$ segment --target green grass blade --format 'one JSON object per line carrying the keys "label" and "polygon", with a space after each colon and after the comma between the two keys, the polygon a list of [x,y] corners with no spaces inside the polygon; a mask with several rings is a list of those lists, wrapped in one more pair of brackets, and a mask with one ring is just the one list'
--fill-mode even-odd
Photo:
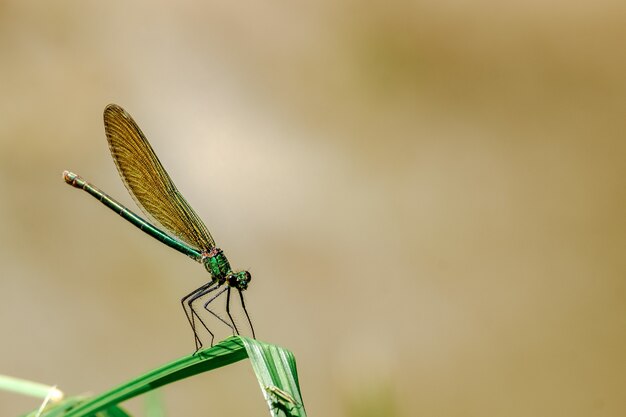
{"label": "green grass blade", "polygon": [[132,417],[131,415],[127,413],[127,412],[117,405],[113,406],[112,406],[105,410],[103,410],[95,414],[95,417]]}
{"label": "green grass blade", "polygon": [[160,390],[154,390],[146,393],[144,403],[144,415],[147,417],[166,417],[165,409],[164,404],[162,393]]}
{"label": "green grass blade", "polygon": [[[65,399],[65,400],[49,404],[39,416],[42,417],[64,417],[68,411],[89,400],[89,397],[78,396]],[[120,407],[115,404],[107,409],[99,412],[94,415],[94,417],[131,417],[131,415],[129,414]],[[37,417],[39,410],[35,410],[23,416],[24,417]]]}
{"label": "green grass blade", "polygon": [[278,346],[265,343],[245,337],[241,337],[260,385],[273,417],[283,415],[296,417],[307,417],[300,391],[295,359],[293,354],[288,350]]}
{"label": "green grass blade", "polygon": [[60,398],[64,395],[55,387],[52,387],[47,385],[4,375],[0,375],[0,390],[7,391],[44,399],[52,393],[55,398]]}
{"label": "green grass blade", "polygon": [[231,337],[210,348],[200,351],[196,354],[186,356],[153,370],[92,399],[67,412],[64,417],[78,417],[89,416],[99,411],[107,409],[111,406],[164,385],[204,372],[242,360],[247,356],[239,338]]}
{"label": "green grass blade", "polygon": [[299,388],[295,360],[291,352],[283,348],[244,337],[232,336],[212,347],[200,351],[196,354],[186,356],[151,371],[100,395],[79,403],[72,407],[63,407],[63,413],[57,413],[58,407],[46,411],[41,417],[84,417],[98,415],[109,417],[126,417],[127,413],[115,406],[121,402],[173,382],[227,365],[249,357],[267,403],[272,417],[285,416],[302,417],[306,416]]}

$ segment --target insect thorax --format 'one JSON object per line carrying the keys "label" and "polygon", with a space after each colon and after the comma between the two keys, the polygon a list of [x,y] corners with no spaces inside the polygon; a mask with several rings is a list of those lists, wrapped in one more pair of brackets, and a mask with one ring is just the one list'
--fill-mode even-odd
{"label": "insect thorax", "polygon": [[205,267],[212,277],[214,281],[218,281],[220,285],[226,283],[231,287],[233,287],[241,291],[246,290],[251,280],[251,274],[247,271],[241,271],[233,272],[229,263],[229,262],[221,249],[217,248],[214,248],[202,255],[202,261]]}
{"label": "insect thorax", "polygon": [[231,267],[228,260],[221,249],[217,248],[213,248],[203,256],[202,261],[207,271],[212,275],[213,279],[223,283],[228,275],[232,273]]}

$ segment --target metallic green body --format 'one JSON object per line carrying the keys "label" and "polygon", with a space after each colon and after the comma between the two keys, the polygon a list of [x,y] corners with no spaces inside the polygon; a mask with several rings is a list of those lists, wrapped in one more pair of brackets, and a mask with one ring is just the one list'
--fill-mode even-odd
{"label": "metallic green body", "polygon": [[232,274],[232,270],[228,260],[221,249],[214,248],[204,257],[203,262],[205,267],[215,280],[219,280],[222,284],[226,279],[228,275]]}
{"label": "metallic green body", "polygon": [[114,199],[76,174],[68,171],[64,171],[63,176],[65,182],[76,188],[84,190],[125,219],[146,233],[172,248],[186,255],[199,262],[203,259],[201,252],[182,242],[170,236],[131,211],[126,208]]}
{"label": "metallic green body", "polygon": [[240,271],[236,272],[232,271],[230,264],[228,260],[221,249],[217,248],[213,248],[207,253],[203,254],[202,261],[206,269],[211,275],[214,281],[218,281],[220,285],[227,281],[229,286],[244,290],[246,289],[251,279],[251,274],[247,271]]}
{"label": "metallic green body", "polygon": [[144,232],[170,247],[182,253],[203,264],[212,277],[212,281],[217,281],[220,285],[226,283],[232,287],[242,290],[246,289],[251,279],[249,272],[245,271],[233,272],[229,262],[221,249],[214,247],[208,252],[202,252],[170,236],[125,207],[108,195],[76,174],[65,170],[63,177],[66,182],[76,188],[84,190]]}
{"label": "metallic green body", "polygon": [[[181,299],[181,304],[194,333],[196,351],[203,346],[196,329],[197,321],[210,333],[212,344],[214,335],[209,329],[194,309],[194,302],[214,292],[204,304],[204,309],[231,328],[235,334],[240,334],[230,312],[231,289],[237,290],[245,314],[254,338],[254,329],[245,306],[242,291],[246,289],[252,277],[248,271],[233,271],[228,260],[221,249],[217,248],[214,239],[200,218],[178,190],[165,170],[145,136],[130,115],[119,106],[112,104],[106,107],[104,113],[104,125],[110,151],[121,178],[132,197],[147,216],[147,220],[139,216],[76,174],[65,170],[63,177],[66,183],[87,192],[95,198],[141,230],[172,248],[203,264],[211,276],[211,281],[198,288]],[[207,306],[222,293],[226,293],[226,312],[230,320],[226,321]],[[227,288],[220,288],[225,283]]]}

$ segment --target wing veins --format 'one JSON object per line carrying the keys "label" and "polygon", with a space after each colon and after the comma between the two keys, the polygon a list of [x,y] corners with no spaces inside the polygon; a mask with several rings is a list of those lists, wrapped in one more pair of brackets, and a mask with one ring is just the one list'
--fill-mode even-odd
{"label": "wing veins", "polygon": [[105,131],[113,159],[124,184],[135,201],[148,218],[170,232],[179,239],[199,249],[207,251],[215,246],[215,242],[202,221],[178,190],[160,162],[146,138],[129,114],[117,105],[108,105],[104,112]]}

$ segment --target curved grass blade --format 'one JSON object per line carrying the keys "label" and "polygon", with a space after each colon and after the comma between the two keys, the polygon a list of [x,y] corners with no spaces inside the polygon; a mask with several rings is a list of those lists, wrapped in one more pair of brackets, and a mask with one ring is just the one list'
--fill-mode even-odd
{"label": "curved grass blade", "polygon": [[105,130],[112,156],[121,177],[128,190],[145,214],[183,241],[197,248],[207,252],[215,246],[215,242],[203,222],[179,192],[160,162],[146,138],[138,126],[128,113],[118,105],[110,104],[105,108],[104,115]]}
{"label": "curved grass blade", "polygon": [[[270,414],[274,417],[283,416],[306,417],[299,388],[295,360],[291,352],[283,348],[240,336],[232,336],[210,348],[202,350],[193,355],[185,356],[161,367],[157,368],[111,390],[77,405],[63,414],[44,413],[41,417],[86,417],[105,410],[109,410],[121,402],[154,389],[185,378],[231,364],[249,357],[265,398],[270,409]],[[289,402],[272,395],[265,387],[276,387],[297,402],[290,407]]]}
{"label": "curved grass blade", "polygon": [[253,339],[242,337],[243,342],[267,403],[273,417],[278,417],[279,415],[290,416],[307,417],[300,391],[295,358],[292,352],[281,347],[261,342]]}
{"label": "curved grass blade", "polygon": [[[38,416],[40,417],[64,417],[68,411],[89,400],[90,397],[78,396],[69,398],[68,398],[60,402],[51,404],[46,407],[43,413]],[[101,410],[92,416],[96,417],[133,417],[120,407],[116,405],[114,405],[105,410]],[[36,410],[21,417],[37,417],[38,410]]]}

